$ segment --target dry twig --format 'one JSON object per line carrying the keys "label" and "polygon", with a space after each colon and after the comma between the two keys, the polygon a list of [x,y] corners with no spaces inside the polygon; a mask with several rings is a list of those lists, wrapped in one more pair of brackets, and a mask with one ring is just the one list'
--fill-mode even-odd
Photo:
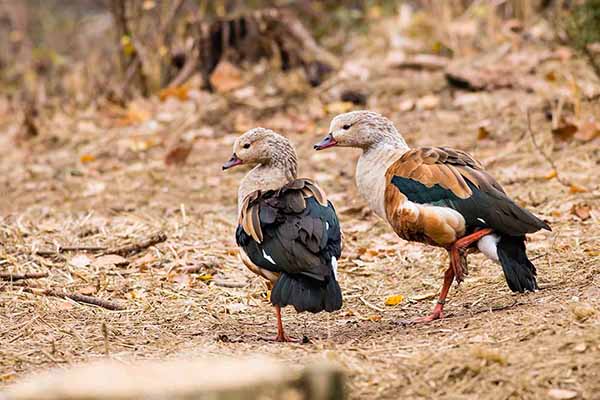
{"label": "dry twig", "polygon": [[0,280],[13,281],[29,279],[37,279],[49,277],[47,272],[41,272],[39,273],[28,273],[22,274],[4,273],[0,273]]}
{"label": "dry twig", "polygon": [[167,238],[166,234],[162,232],[159,232],[152,235],[146,239],[133,244],[121,246],[116,248],[109,249],[104,252],[107,254],[116,254],[122,256],[126,256],[134,254],[146,249],[147,248],[162,242],[164,242]]}
{"label": "dry twig", "polygon": [[242,288],[246,287],[248,283],[246,282],[237,282],[221,280],[216,280],[212,279],[212,284],[219,287],[232,288]]}
{"label": "dry twig", "polygon": [[384,309],[373,304],[369,302],[363,297],[362,296],[358,298],[368,307],[379,312],[385,312],[385,310]]}
{"label": "dry twig", "polygon": [[57,291],[49,289],[42,289],[25,287],[22,291],[38,295],[43,295],[62,298],[67,298],[80,303],[95,305],[106,309],[116,311],[126,309],[123,305],[109,301],[86,295],[76,293],[72,294],[64,293]]}
{"label": "dry twig", "polygon": [[124,256],[135,254],[149,247],[165,241],[167,238],[166,234],[162,232],[158,232],[146,238],[135,243],[111,248],[100,246],[61,246],[54,250],[39,250],[34,254],[41,256],[54,256],[60,253],[78,251],[101,252],[105,254],[114,254]]}
{"label": "dry twig", "polygon": [[68,252],[81,251],[88,252],[104,251],[108,249],[106,247],[92,246],[62,246],[54,250],[39,250],[35,252],[36,255],[43,256],[52,256],[56,255],[60,253]]}

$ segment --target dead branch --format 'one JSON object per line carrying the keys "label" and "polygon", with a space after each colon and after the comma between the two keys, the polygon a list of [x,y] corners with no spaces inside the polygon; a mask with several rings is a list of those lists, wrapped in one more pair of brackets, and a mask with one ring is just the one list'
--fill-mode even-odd
{"label": "dead branch", "polygon": [[112,0],[110,3],[110,8],[117,30],[119,46],[122,47],[121,41],[126,38],[129,42],[132,49],[131,51],[125,51],[120,48],[119,52],[120,58],[121,68],[124,73],[125,78],[121,87],[121,92],[116,95],[123,97],[131,82],[135,81],[144,96],[149,95],[149,89],[148,80],[144,72],[142,61],[139,51],[139,44],[134,41],[134,37],[127,18],[127,1],[123,0]]}
{"label": "dead branch", "polygon": [[185,62],[183,66],[172,81],[166,86],[171,87],[176,87],[181,85],[187,81],[196,71],[198,67],[199,63],[199,52],[198,48],[195,43],[192,48],[190,56],[186,56]]}
{"label": "dead branch", "polygon": [[23,280],[28,279],[37,279],[49,277],[47,272],[42,272],[40,273],[32,273],[20,274],[4,273],[0,273],[0,280],[13,281]]}
{"label": "dead branch", "polygon": [[167,38],[171,31],[171,27],[176,17],[179,12],[185,1],[186,0],[175,0],[177,1],[172,1],[171,6],[164,20],[162,21],[160,29],[160,36],[165,42]]}
{"label": "dead branch", "polygon": [[36,255],[43,256],[55,256],[61,253],[78,251],[91,252],[100,252],[104,254],[116,254],[122,256],[126,256],[135,254],[151,246],[165,241],[168,237],[162,232],[158,232],[138,242],[126,245],[110,248],[102,246],[61,246],[54,250],[39,250],[35,252]]}
{"label": "dead branch", "polygon": [[384,309],[373,304],[367,301],[364,297],[360,296],[359,298],[363,304],[372,309],[379,312],[385,312],[385,310]]}
{"label": "dead branch", "polygon": [[221,280],[214,280],[214,279],[211,281],[213,285],[220,287],[231,288],[243,288],[247,286],[247,283],[241,282],[237,282]]}
{"label": "dead branch", "polygon": [[167,239],[166,234],[162,232],[158,232],[143,240],[136,243],[131,244],[118,247],[106,250],[104,253],[109,254],[116,254],[124,257],[130,255],[135,254],[147,248],[163,242]]}
{"label": "dead branch", "polygon": [[245,60],[254,61],[263,58],[279,58],[281,70],[286,71],[295,67],[303,68],[307,79],[313,87],[319,86],[330,73],[340,65],[336,57],[323,48],[319,46],[311,34],[290,10],[271,8],[242,14],[235,17],[219,18],[210,22],[200,21],[197,26],[197,33],[194,38],[194,48],[186,56],[185,64],[168,86],[177,86],[183,84],[199,67],[205,88],[212,90],[210,76],[224,57],[238,63]]}
{"label": "dead branch", "polygon": [[560,175],[557,167],[552,158],[544,152],[538,144],[536,140],[535,134],[533,132],[531,125],[531,119],[530,115],[531,113],[530,109],[527,109],[527,117],[528,131],[531,138],[533,144],[536,149],[548,163],[556,174],[556,178],[558,182],[564,186],[569,187],[571,186],[571,183],[563,179]]}
{"label": "dead branch", "polygon": [[123,305],[109,301],[86,295],[76,293],[72,294],[64,293],[57,291],[49,289],[43,289],[26,287],[22,289],[25,292],[34,294],[39,295],[43,295],[61,298],[67,298],[80,303],[89,304],[104,308],[110,310],[116,311],[126,309]]}
{"label": "dead branch", "polygon": [[60,253],[77,251],[90,252],[106,251],[107,249],[106,247],[92,246],[62,246],[54,250],[39,250],[35,252],[36,255],[43,256],[55,256]]}

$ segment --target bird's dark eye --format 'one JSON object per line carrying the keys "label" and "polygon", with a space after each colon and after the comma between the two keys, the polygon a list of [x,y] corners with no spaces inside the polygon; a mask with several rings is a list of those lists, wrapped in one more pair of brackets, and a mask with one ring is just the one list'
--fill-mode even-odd
{"label": "bird's dark eye", "polygon": [[347,130],[349,130],[350,129],[352,125],[348,124],[347,124],[343,126],[342,129]]}
{"label": "bird's dark eye", "polygon": [[245,150],[246,149],[250,148],[250,143],[247,143],[242,146]]}

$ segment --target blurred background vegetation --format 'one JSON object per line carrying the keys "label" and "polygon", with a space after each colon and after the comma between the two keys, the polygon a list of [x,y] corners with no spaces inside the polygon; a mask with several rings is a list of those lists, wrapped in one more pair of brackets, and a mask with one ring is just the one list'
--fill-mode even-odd
{"label": "blurred background vegetation", "polygon": [[[272,9],[291,11],[310,32],[321,46],[335,54],[342,55],[351,35],[368,33],[372,22],[383,16],[402,15],[401,8],[408,7],[417,10],[408,30],[409,35],[429,37],[431,53],[451,57],[464,46],[456,44],[443,28],[445,22],[465,15],[480,25],[496,26],[491,19],[516,20],[514,30],[522,23],[541,16],[552,20],[556,41],[569,44],[585,54],[599,74],[597,45],[600,41],[600,0],[571,1],[567,0],[507,0],[503,1],[453,0],[438,1],[432,0],[393,1],[389,0],[351,0],[342,2],[329,0],[299,0],[295,1],[261,0],[30,0],[17,1],[5,0],[0,3],[0,36],[8,40],[0,40],[0,90],[16,99],[35,99],[36,103],[46,104],[51,98],[68,99],[84,104],[104,97],[119,102],[138,94],[151,95],[172,84],[187,60],[198,58],[198,42],[212,22],[231,20],[243,15],[250,15]],[[200,62],[193,65],[193,72],[201,71],[202,65],[216,60],[203,60],[200,54]],[[376,42],[379,37],[366,35],[367,39]],[[213,41],[212,46],[228,46]],[[174,82],[180,85],[185,79]],[[473,40],[485,40],[476,36]],[[258,25],[264,23],[258,18]]]}

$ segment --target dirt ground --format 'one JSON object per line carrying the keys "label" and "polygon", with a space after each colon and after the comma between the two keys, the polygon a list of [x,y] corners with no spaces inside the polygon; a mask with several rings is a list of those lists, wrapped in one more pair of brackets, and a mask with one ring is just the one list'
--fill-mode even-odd
{"label": "dirt ground", "polygon": [[[276,99],[248,84],[224,95],[190,90],[189,99],[136,100],[125,109],[103,104],[82,108],[60,104],[40,124],[40,135],[26,141],[17,140],[20,124],[5,100],[0,101],[0,269],[12,273],[48,272],[48,278],[0,282],[0,385],[10,384],[30,372],[108,356],[121,361],[214,355],[234,356],[264,354],[299,365],[319,358],[337,362],[347,371],[349,399],[443,398],[452,399],[564,398],[600,399],[600,316],[599,141],[559,140],[552,136],[546,107],[558,93],[570,93],[568,77],[585,67],[583,60],[548,58],[524,75],[533,84],[470,92],[451,88],[440,71],[391,68],[384,62],[391,49],[363,50],[357,41],[346,71],[368,70],[369,78],[361,81],[347,76],[321,88],[309,88],[295,75],[254,73],[253,82],[285,94]],[[527,249],[536,266],[541,290],[532,294],[511,294],[499,267],[479,255],[470,256],[468,279],[450,292],[446,318],[427,325],[407,326],[401,321],[427,314],[433,306],[448,260],[444,251],[399,240],[389,228],[366,208],[353,183],[356,151],[341,149],[315,153],[311,146],[323,136],[333,115],[352,106],[338,101],[339,91],[350,87],[368,94],[368,107],[391,117],[411,146],[447,145],[471,152],[488,168],[512,197],[550,223],[554,231],[532,234]],[[234,237],[237,185],[246,170],[221,171],[237,134],[259,124],[279,130],[297,145],[302,176],[315,178],[328,193],[339,212],[346,239],[339,280],[345,297],[342,310],[332,314],[297,314],[289,308],[283,313],[289,335],[309,338],[308,344],[277,344],[263,339],[275,335],[275,319],[263,281],[245,269],[238,259]],[[115,247],[141,241],[157,232],[165,233],[167,240],[122,259],[100,257],[101,251],[67,251],[53,255],[37,253],[67,246]],[[125,310],[113,311],[68,300],[26,292],[27,287],[85,294],[125,305]],[[194,143],[189,158],[182,166],[165,166],[165,151],[178,143]],[[599,117],[599,100],[578,95],[572,113]],[[542,44],[518,43],[509,50],[529,58],[557,50]],[[403,302],[392,307],[384,304],[391,295],[403,295]],[[527,109],[531,109],[532,133],[527,130]],[[542,151],[555,163],[560,182]]]}

